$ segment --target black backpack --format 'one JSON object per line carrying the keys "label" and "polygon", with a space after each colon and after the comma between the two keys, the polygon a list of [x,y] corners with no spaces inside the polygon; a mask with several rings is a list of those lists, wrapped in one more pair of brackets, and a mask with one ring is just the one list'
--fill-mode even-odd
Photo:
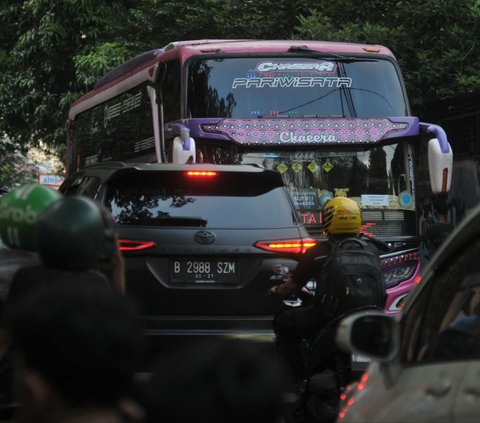
{"label": "black backpack", "polygon": [[428,253],[428,257],[431,258],[436,251],[449,235],[453,229],[453,225],[449,224],[439,223],[434,223],[428,227],[422,239],[427,249]]}
{"label": "black backpack", "polygon": [[376,306],[383,309],[387,298],[384,279],[379,257],[378,250],[369,243],[354,237],[331,243],[331,251],[327,258],[318,257],[320,263],[317,276],[317,292],[316,297],[323,315],[331,319],[341,315],[366,306]]}

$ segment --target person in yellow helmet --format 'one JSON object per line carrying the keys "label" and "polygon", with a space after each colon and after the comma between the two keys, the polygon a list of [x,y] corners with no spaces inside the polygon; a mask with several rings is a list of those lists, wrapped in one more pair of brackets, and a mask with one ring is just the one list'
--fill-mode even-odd
{"label": "person in yellow helmet", "polygon": [[[279,356],[290,368],[293,379],[296,383],[302,382],[306,376],[301,347],[302,340],[314,337],[321,328],[341,313],[331,309],[331,303],[325,302],[326,294],[321,275],[329,258],[335,246],[353,239],[360,239],[360,230],[362,223],[361,211],[359,205],[353,200],[346,197],[335,197],[327,201],[323,209],[323,227],[326,237],[325,241],[320,241],[303,255],[293,273],[286,276],[281,284],[272,287],[267,291],[267,295],[279,295],[283,297],[287,297],[300,292],[309,280],[316,279],[317,285],[314,304],[309,306],[288,309],[278,314],[274,320],[277,352]],[[361,241],[370,246],[380,267],[378,250],[371,242]],[[338,298],[333,298],[334,301],[342,301]],[[342,310],[341,303],[338,310]]]}

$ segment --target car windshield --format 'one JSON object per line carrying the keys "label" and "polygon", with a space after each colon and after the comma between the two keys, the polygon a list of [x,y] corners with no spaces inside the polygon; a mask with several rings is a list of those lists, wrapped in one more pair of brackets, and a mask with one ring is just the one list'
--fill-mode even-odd
{"label": "car windshield", "polygon": [[259,174],[235,174],[219,173],[211,178],[187,179],[182,172],[132,172],[116,176],[110,183],[107,190],[106,205],[111,211],[116,222],[121,225],[171,226],[191,226],[215,228],[272,228],[291,227],[298,224],[298,217],[283,186],[263,180]]}
{"label": "car windshield", "polygon": [[263,151],[252,151],[241,154],[242,163],[256,163],[268,169],[276,170],[281,173],[303,221],[311,228],[317,226],[321,228],[321,210],[325,201],[333,196],[347,196],[357,201],[361,207],[363,220],[363,233],[386,237],[412,235],[416,234],[415,217],[415,209],[412,156],[409,146],[405,143],[373,147],[366,149],[337,150]]}
{"label": "car windshield", "polygon": [[399,76],[395,67],[389,60],[364,58],[341,60],[306,57],[234,57],[220,58],[194,59],[188,63],[188,81],[187,104],[189,116],[195,118],[210,117],[233,118],[278,117],[324,117],[373,118],[409,115]]}

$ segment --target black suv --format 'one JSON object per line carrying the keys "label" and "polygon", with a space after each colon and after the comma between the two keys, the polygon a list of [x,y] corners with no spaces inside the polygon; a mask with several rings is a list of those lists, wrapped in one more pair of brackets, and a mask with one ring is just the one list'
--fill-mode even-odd
{"label": "black suv", "polygon": [[252,165],[217,165],[133,164],[109,162],[89,166],[66,179],[59,189],[64,195],[84,195],[102,202],[111,212],[117,224],[126,263],[127,281],[127,295],[140,304],[144,314],[147,334],[151,335],[164,346],[167,340],[178,341],[182,338],[220,336],[236,337],[243,336],[269,341],[273,340],[272,317],[283,306],[280,298],[266,296],[267,288],[279,282],[283,274],[294,269],[300,254],[315,241],[309,238],[279,173]]}

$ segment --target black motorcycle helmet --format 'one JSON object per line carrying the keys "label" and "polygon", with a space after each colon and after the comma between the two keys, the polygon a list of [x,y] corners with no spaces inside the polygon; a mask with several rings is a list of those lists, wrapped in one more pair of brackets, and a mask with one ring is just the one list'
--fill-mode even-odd
{"label": "black motorcycle helmet", "polygon": [[36,234],[36,243],[39,256],[43,263],[47,266],[64,269],[84,269],[96,267],[104,255],[107,241],[112,235],[107,232],[111,229],[106,226],[104,216],[99,204],[89,198],[77,196],[63,198],[50,206],[42,215],[37,223]]}

